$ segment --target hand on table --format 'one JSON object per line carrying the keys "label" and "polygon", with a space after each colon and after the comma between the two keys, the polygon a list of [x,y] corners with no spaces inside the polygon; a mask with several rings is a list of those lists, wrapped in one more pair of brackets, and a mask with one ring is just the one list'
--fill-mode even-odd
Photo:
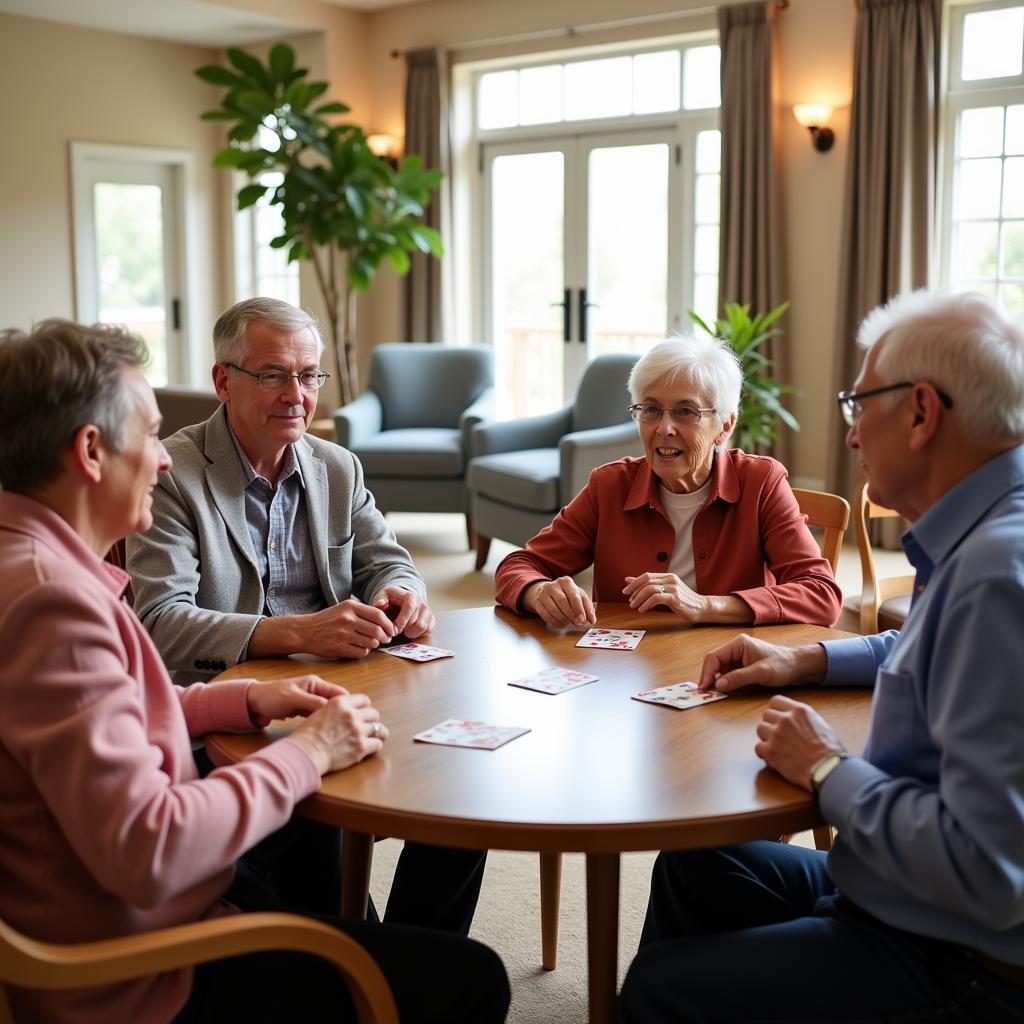
{"label": "hand on table", "polygon": [[306,716],[325,706],[330,698],[347,694],[347,689],[314,675],[306,675],[277,680],[251,682],[246,692],[247,707],[255,723],[262,726],[270,720],[298,715]]}
{"label": "hand on table", "polygon": [[824,677],[827,666],[827,658],[823,647],[818,643],[791,647],[782,646],[756,639],[748,634],[741,634],[712,650],[704,657],[697,688],[704,690],[715,689],[721,692],[728,692],[749,685],[780,687],[806,682],[819,681]]}
{"label": "hand on table", "polygon": [[758,740],[754,751],[767,764],[790,782],[807,790],[811,789],[810,773],[815,764],[830,753],[842,753],[845,749],[830,725],[810,706],[777,693],[771,699],[757,727]]}
{"label": "hand on table", "polygon": [[596,621],[596,612],[590,597],[567,575],[554,580],[540,581],[529,585],[522,593],[520,603],[524,610],[535,613],[547,624],[559,628],[574,626],[594,625]]}
{"label": "hand on table", "polygon": [[374,649],[389,642],[399,631],[380,607],[362,602],[355,598],[350,598],[317,612],[304,617],[307,642],[301,649],[317,656],[332,658],[364,658]]}
{"label": "hand on table", "polygon": [[380,751],[389,735],[387,727],[381,724],[379,713],[366,694],[351,694],[347,693],[329,698],[325,705],[312,713],[294,729],[289,738],[307,752],[321,774],[343,770]]}
{"label": "hand on table", "polygon": [[425,601],[415,592],[396,586],[384,587],[373,599],[371,605],[384,611],[387,618],[393,619],[394,635],[401,633],[411,639],[418,638],[431,630],[436,622],[435,616]]}
{"label": "hand on table", "polygon": [[630,607],[637,612],[647,612],[659,606],[665,607],[688,623],[700,622],[706,617],[708,609],[707,598],[695,592],[673,573],[645,573],[639,576],[625,578],[626,585],[621,592],[627,597]]}

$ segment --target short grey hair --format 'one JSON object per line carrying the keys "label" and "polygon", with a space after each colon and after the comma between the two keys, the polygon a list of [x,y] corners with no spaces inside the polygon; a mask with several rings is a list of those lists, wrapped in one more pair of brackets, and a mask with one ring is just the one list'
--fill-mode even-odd
{"label": "short grey hair", "polygon": [[743,379],[739,360],[728,342],[719,338],[688,333],[656,343],[634,366],[629,377],[628,386],[633,402],[639,402],[658,384],[663,383],[670,387],[679,383],[688,385],[704,396],[715,410],[719,427],[731,416],[738,412]]}
{"label": "short grey hair", "polygon": [[[964,436],[975,443],[1024,437],[1024,327],[993,299],[977,293],[955,293],[921,290],[898,296],[869,314],[861,324],[856,341],[868,352],[882,342],[874,365],[883,383],[927,381],[950,396]],[[897,394],[890,399],[894,405],[901,399]]]}
{"label": "short grey hair", "polygon": [[252,322],[263,322],[284,331],[293,332],[309,329],[317,343],[318,357],[322,356],[325,346],[318,321],[311,314],[282,300],[266,297],[256,297],[236,303],[220,316],[213,329],[213,343],[216,362],[242,364],[246,355],[246,331]]}
{"label": "short grey hair", "polygon": [[25,493],[58,479],[65,450],[82,427],[93,423],[113,451],[123,450],[123,426],[135,409],[135,399],[124,385],[123,373],[126,368],[142,368],[149,361],[145,343],[122,327],[99,325],[89,327],[55,317],[39,323],[28,333],[13,329],[0,332],[0,485],[7,490]]}

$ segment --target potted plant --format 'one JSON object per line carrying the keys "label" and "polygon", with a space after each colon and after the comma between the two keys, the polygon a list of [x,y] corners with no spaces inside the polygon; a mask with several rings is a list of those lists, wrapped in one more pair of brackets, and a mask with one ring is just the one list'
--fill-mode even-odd
{"label": "potted plant", "polygon": [[419,251],[441,258],[444,250],[438,232],[418,221],[443,175],[440,170],[423,170],[419,156],[406,156],[396,168],[370,151],[363,130],[352,124],[330,124],[325,117],[349,111],[341,102],[317,103],[329,86],[325,81],[307,81],[308,69],[296,67],[293,48],[279,43],[270,50],[266,64],[246,51],[232,48],[225,51],[232,68],[208,64],[195,72],[203,81],[226,88],[219,107],[200,116],[205,120],[226,121],[228,145],[215,155],[214,166],[242,170],[251,180],[273,171],[280,175],[278,184],[266,184],[257,180],[239,189],[237,207],[244,210],[264,198],[281,208],[284,230],[270,245],[288,250],[288,260],[310,260],[329,316],[329,330],[336,356],[341,403],[346,404],[357,395],[355,293],[368,289],[381,262],[387,262],[400,276],[409,272],[409,253]]}
{"label": "potted plant", "polygon": [[766,449],[777,436],[777,424],[779,420],[792,429],[799,430],[799,422],[780,402],[781,396],[795,392],[795,387],[780,384],[771,374],[773,361],[760,350],[766,340],[782,332],[773,326],[790,305],[788,300],[767,313],[750,316],[750,304],[727,303],[724,308],[725,319],[717,319],[711,327],[691,309],[688,316],[707,334],[728,341],[738,358],[743,376],[743,382],[737,420],[732,436],[735,444],[746,451],[754,452]]}

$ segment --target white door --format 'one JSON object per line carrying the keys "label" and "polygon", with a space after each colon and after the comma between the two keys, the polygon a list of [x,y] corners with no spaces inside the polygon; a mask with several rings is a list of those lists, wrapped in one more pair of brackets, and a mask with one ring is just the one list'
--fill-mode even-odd
{"label": "white door", "polygon": [[111,147],[72,144],[72,156],[75,223],[76,316],[80,322],[122,324],[145,339],[152,359],[145,373],[154,387],[187,380],[183,300],[184,276],[181,179],[181,169],[176,159],[165,154]]}
{"label": "white door", "polygon": [[601,352],[644,351],[682,323],[683,245],[669,242],[681,236],[681,178],[676,133],[669,129],[484,146],[484,180],[487,329],[494,347],[500,416],[523,416],[551,410],[571,399],[585,364]]}

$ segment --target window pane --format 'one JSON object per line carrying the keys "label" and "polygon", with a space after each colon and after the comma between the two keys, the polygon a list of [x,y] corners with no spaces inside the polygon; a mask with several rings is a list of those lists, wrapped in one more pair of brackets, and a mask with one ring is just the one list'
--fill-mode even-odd
{"label": "window pane", "polygon": [[1002,217],[1024,217],[1024,157],[1006,159],[1004,166]]}
{"label": "window pane", "polygon": [[98,317],[100,322],[122,324],[145,340],[150,350],[151,362],[145,375],[154,386],[164,385],[168,382],[162,193],[159,185],[125,184],[99,182],[94,185],[94,201],[98,280]]}
{"label": "window pane", "polygon": [[479,106],[478,114],[479,126],[485,129],[515,126],[517,111],[517,70],[484,74],[480,79],[478,100]]}
{"label": "window pane", "polygon": [[1005,153],[1010,154],[1024,154],[1024,105],[1014,105],[1006,108],[1006,130]]}
{"label": "window pane", "polygon": [[524,125],[556,122],[562,120],[563,69],[560,64],[540,67],[523,69],[519,72],[518,123]]}
{"label": "window pane", "polygon": [[1018,221],[1004,222],[1002,229],[1002,259],[1001,276],[1024,278],[1024,222]]}
{"label": "window pane", "polygon": [[701,131],[697,136],[696,149],[696,173],[719,173],[721,168],[721,133],[717,130]]}
{"label": "window pane", "polygon": [[1003,125],[1003,107],[988,107],[965,110],[960,119],[958,145],[958,154],[962,157],[983,157],[1000,155],[1002,151]]}
{"label": "window pane", "polygon": [[683,95],[684,109],[695,109],[717,107],[721,105],[720,88],[720,48],[716,45],[686,49],[685,54]]}
{"label": "window pane", "polygon": [[963,160],[959,168],[954,216],[958,219],[969,219],[998,216],[1001,172],[1001,161],[997,159]]}
{"label": "window pane", "polygon": [[955,262],[955,277],[961,280],[975,278],[992,278],[996,276],[997,222],[959,224],[957,227],[953,253]]}
{"label": "window pane", "polygon": [[678,50],[637,55],[633,59],[633,114],[678,110],[680,101],[680,54]]}
{"label": "window pane", "polygon": [[1022,45],[1024,41],[1024,6],[1003,9],[971,13],[964,18],[961,78],[966,81],[1019,75],[1022,70]]}
{"label": "window pane", "polygon": [[718,305],[718,275],[698,275],[695,281],[694,310],[710,327],[717,317]]}
{"label": "window pane", "polygon": [[718,224],[720,220],[720,175],[698,175],[696,186],[695,221],[699,224]]}
{"label": "window pane", "polygon": [[999,299],[1007,310],[1013,315],[1020,318],[1024,318],[1024,284],[1002,284],[999,289]]}
{"label": "window pane", "polygon": [[695,269],[698,274],[717,274],[718,268],[719,244],[719,229],[717,225],[697,226],[695,233]]}
{"label": "window pane", "polygon": [[632,83],[632,58],[627,56],[574,63],[565,66],[565,118],[571,120],[628,115],[631,109]]}

